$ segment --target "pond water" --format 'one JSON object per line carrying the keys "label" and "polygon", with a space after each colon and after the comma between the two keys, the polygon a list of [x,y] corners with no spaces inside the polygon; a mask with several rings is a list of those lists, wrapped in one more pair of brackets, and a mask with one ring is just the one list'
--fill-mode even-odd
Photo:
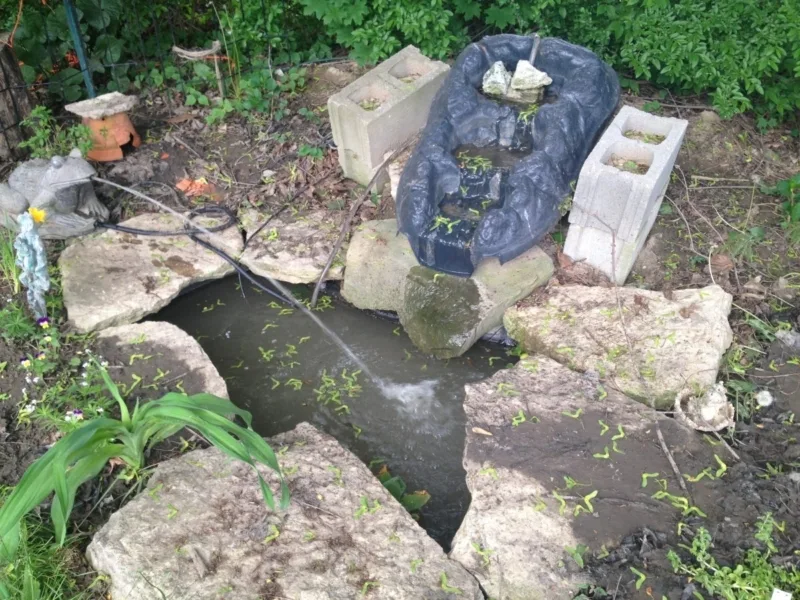
{"label": "pond water", "polygon": [[[177,299],[153,318],[175,324],[197,338],[227,383],[231,400],[253,413],[253,427],[265,437],[292,429],[298,423],[306,420],[335,437],[367,464],[382,458],[392,474],[403,478],[410,491],[427,489],[432,498],[422,510],[420,524],[447,549],[470,503],[462,462],[465,420],[462,406],[465,383],[481,380],[511,362],[503,347],[480,344],[458,359],[439,361],[416,350],[398,323],[378,318],[332,298],[320,301],[331,307],[316,313],[379,378],[397,385],[378,386],[348,360],[340,348],[300,311],[289,308],[234,276],[202,287]],[[304,286],[292,286],[296,298],[308,298],[309,290]]]}

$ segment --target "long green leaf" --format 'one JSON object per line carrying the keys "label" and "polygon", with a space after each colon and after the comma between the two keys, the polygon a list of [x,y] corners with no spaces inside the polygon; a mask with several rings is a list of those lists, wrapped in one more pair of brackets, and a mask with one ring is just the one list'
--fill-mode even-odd
{"label": "long green leaf", "polygon": [[118,403],[120,410],[122,423],[127,427],[131,425],[131,417],[126,402],[122,397],[116,384],[111,379],[106,369],[99,364],[96,360],[93,360],[94,365],[98,368],[100,372],[105,384],[112,396]]}
{"label": "long green leaf", "polygon": [[82,458],[66,473],[63,493],[55,496],[51,509],[51,515],[56,531],[56,539],[59,544],[63,544],[66,534],[66,523],[73,508],[75,495],[80,485],[97,475],[111,458],[119,456],[124,447],[118,444],[109,444],[104,447],[97,448],[90,454]]}

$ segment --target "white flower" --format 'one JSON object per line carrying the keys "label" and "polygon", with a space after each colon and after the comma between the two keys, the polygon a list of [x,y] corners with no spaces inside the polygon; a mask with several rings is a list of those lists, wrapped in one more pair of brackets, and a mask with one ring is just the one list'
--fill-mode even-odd
{"label": "white flower", "polygon": [[757,404],[761,407],[767,407],[773,404],[774,398],[772,394],[767,390],[760,390],[755,396],[755,400]]}
{"label": "white flower", "polygon": [[38,377],[34,377],[32,381],[33,384],[38,384],[40,382],[40,378],[37,376]]}
{"label": "white flower", "polygon": [[87,369],[89,367],[89,363],[88,362],[84,362],[82,365],[83,370],[84,369]]}
{"label": "white flower", "polygon": [[100,364],[103,367],[107,367],[109,365],[108,361],[103,360]]}
{"label": "white flower", "polygon": [[83,387],[88,387],[88,382],[84,381],[83,381],[79,384]]}
{"label": "white flower", "polygon": [[102,408],[97,408],[96,412],[99,414],[103,414],[104,413],[104,409]]}

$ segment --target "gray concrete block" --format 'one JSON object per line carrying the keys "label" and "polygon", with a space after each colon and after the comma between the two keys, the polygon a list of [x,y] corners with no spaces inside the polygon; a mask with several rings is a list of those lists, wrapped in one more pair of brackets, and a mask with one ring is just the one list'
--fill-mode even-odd
{"label": "gray concrete block", "polygon": [[[688,124],[686,120],[656,116],[625,105],[606,130],[585,162],[580,174],[569,218],[571,224],[565,246],[565,253],[575,260],[583,260],[612,277],[620,284],[624,282],[655,220]],[[612,265],[612,239],[615,243],[616,267]]]}
{"label": "gray concrete block", "polygon": [[[428,59],[414,46],[408,46],[329,98],[328,107],[334,140],[338,149],[340,164],[346,176],[366,186],[382,163],[387,152],[394,151],[425,125],[432,102],[450,67],[442,62]],[[379,177],[379,186],[388,181],[388,174]]]}

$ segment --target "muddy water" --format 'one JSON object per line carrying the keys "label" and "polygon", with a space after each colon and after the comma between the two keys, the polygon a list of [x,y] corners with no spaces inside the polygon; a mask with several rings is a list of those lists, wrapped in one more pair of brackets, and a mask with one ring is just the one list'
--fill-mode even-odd
{"label": "muddy water", "polygon": [[[154,318],[172,322],[197,338],[226,381],[232,401],[253,413],[253,427],[267,437],[293,428],[299,422],[308,421],[335,437],[367,463],[383,458],[393,475],[399,475],[407,482],[409,491],[426,489],[432,497],[422,510],[420,524],[441,544],[447,548],[470,503],[462,461],[465,418],[462,407],[464,384],[485,378],[508,363],[504,349],[486,346],[473,348],[466,356],[441,362],[418,352],[397,323],[382,320],[334,300],[331,308],[316,314],[339,335],[379,378],[399,384],[381,392],[362,372],[353,383],[352,374],[356,368],[323,332],[298,310],[290,311],[250,285],[241,286],[236,276],[205,286],[178,299]],[[314,389],[321,389],[323,375],[333,378],[342,404],[318,402]],[[307,288],[300,286],[292,288],[298,298],[308,297]]]}

